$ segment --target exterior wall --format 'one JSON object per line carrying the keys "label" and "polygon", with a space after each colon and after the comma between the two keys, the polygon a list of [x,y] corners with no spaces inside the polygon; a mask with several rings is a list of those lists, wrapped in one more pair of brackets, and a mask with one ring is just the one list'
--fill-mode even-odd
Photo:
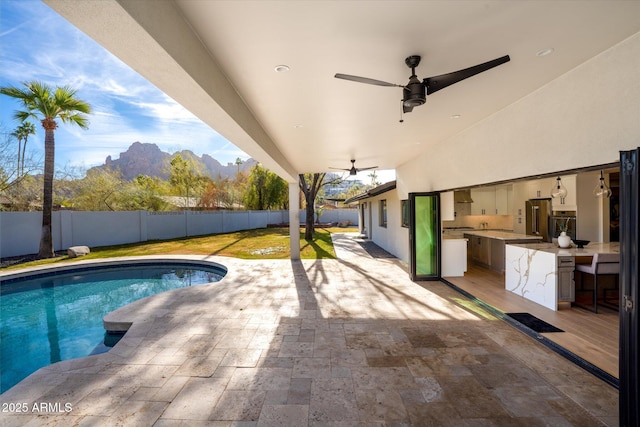
{"label": "exterior wall", "polygon": [[[218,211],[206,212],[196,211],[162,212],[133,211],[119,212],[91,212],[57,211],[52,215],[52,228],[55,251],[63,250],[71,246],[82,245],[93,247],[157,240],[261,228],[265,228],[269,224],[289,224],[289,211]],[[37,253],[40,239],[42,217],[40,212],[0,212],[0,258]],[[355,226],[359,223],[357,209],[337,209],[324,211],[319,220],[325,223],[350,220]],[[300,222],[304,224],[304,211],[299,211]]]}
{"label": "exterior wall", "polygon": [[620,150],[630,150],[640,146],[640,80],[637,73],[640,68],[640,32],[579,66],[528,96],[498,112],[485,120],[447,140],[434,145],[424,154],[400,166],[397,170],[397,187],[401,198],[406,197],[409,192],[436,191],[537,175],[614,162],[618,162]]}
{"label": "exterior wall", "polygon": [[[409,229],[401,226],[402,213],[401,212],[401,201],[396,190],[392,190],[368,199],[362,201],[370,204],[367,209],[371,209],[371,234],[368,234],[369,238],[379,246],[391,253],[403,261],[408,263],[409,257]],[[380,227],[380,200],[387,200],[387,227]]]}
{"label": "exterior wall", "polygon": [[[629,150],[640,146],[640,80],[636,77],[640,66],[640,32],[559,78],[532,94],[446,141],[433,146],[428,152],[400,166],[396,171],[396,190],[360,202],[373,202],[373,242],[407,262],[409,257],[408,229],[400,226],[400,200],[407,198],[410,192],[440,191],[479,184],[494,182],[617,162],[620,150]],[[388,199],[388,224],[386,229],[378,227],[378,200]]]}

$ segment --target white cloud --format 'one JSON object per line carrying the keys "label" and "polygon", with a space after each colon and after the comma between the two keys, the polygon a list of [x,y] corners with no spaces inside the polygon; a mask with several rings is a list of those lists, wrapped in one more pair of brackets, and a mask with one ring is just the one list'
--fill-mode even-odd
{"label": "white cloud", "polygon": [[[56,163],[60,165],[69,164],[92,166],[103,163],[108,154],[115,158],[135,141],[157,144],[162,150],[170,152],[188,149],[199,155],[206,153],[224,163],[248,156],[138,74],[71,25],[42,3],[33,1],[0,2],[0,28],[8,28],[0,34],[2,72],[0,79],[0,86],[12,85],[19,86],[23,81],[40,80],[55,86],[68,85],[78,90],[77,96],[91,105],[93,110],[89,117],[89,130],[83,130],[75,126],[61,124],[56,132]],[[0,122],[12,126],[10,117],[17,104],[7,97],[0,97]],[[37,135],[40,148],[42,144],[41,136]]]}

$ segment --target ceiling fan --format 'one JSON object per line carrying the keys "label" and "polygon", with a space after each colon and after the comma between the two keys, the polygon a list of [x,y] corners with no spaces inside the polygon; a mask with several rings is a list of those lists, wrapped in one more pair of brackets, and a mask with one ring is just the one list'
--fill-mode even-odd
{"label": "ceiling fan", "polygon": [[420,63],[421,57],[417,55],[413,55],[405,58],[405,63],[412,71],[409,81],[406,85],[395,84],[369,78],[344,74],[335,74],[335,78],[343,79],[363,83],[381,86],[398,87],[403,88],[403,97],[402,102],[403,112],[407,113],[412,111],[414,107],[424,104],[426,100],[426,96],[446,87],[507,62],[511,60],[508,55],[474,66],[453,72],[423,79],[422,82],[416,77],[415,69]]}
{"label": "ceiling fan", "polygon": [[331,167],[330,169],[334,169],[348,171],[350,176],[354,176],[359,172],[378,168],[378,166],[367,167],[363,168],[356,168],[355,165],[355,159],[352,159],[351,162],[352,165],[351,168],[343,169],[345,168],[335,168]]}

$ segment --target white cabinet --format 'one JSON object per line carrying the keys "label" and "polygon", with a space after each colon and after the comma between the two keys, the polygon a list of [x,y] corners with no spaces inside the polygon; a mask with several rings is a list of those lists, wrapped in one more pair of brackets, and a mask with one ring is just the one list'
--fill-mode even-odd
{"label": "white cabinet", "polygon": [[441,216],[441,221],[451,221],[455,220],[454,194],[454,192],[444,192],[440,194]]}
{"label": "white cabinet", "polygon": [[495,187],[495,213],[498,215],[513,215],[513,185],[499,185]]}
{"label": "white cabinet", "polygon": [[502,185],[473,189],[471,191],[471,195],[473,202],[471,205],[471,215],[509,215],[513,214],[513,185],[509,184]]}
{"label": "white cabinet", "polygon": [[471,189],[471,195],[473,202],[471,205],[471,215],[495,215],[496,205],[496,196],[495,187],[487,187],[485,188]]}
{"label": "white cabinet", "polygon": [[464,276],[464,274],[467,270],[467,239],[442,239],[442,277],[459,277]]}
{"label": "white cabinet", "polygon": [[551,198],[551,191],[552,187],[555,182],[555,178],[547,178],[545,179],[540,179],[536,180],[528,181],[526,186],[527,190],[527,199],[546,198]]}
{"label": "white cabinet", "polygon": [[560,176],[562,184],[567,190],[567,196],[563,198],[554,198],[552,201],[552,211],[577,211],[577,194],[576,175],[569,175],[567,176]]}

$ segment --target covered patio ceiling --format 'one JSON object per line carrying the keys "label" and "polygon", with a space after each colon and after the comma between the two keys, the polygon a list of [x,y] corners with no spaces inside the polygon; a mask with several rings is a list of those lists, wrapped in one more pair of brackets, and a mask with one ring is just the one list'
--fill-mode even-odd
{"label": "covered patio ceiling", "polygon": [[[640,1],[597,1],[285,1],[104,0],[100,1],[44,0],[51,7],[248,154],[293,183],[298,173],[330,171],[332,167],[349,168],[351,159],[356,159],[356,167],[377,166],[382,169],[393,169],[531,93],[640,30]],[[416,73],[420,79],[451,72],[509,54],[512,61],[427,96],[426,103],[401,117],[402,88],[375,86],[333,78],[336,73],[356,75],[406,85],[411,73],[404,61],[410,54],[423,56]],[[286,64],[288,71],[278,73],[275,68]]]}

